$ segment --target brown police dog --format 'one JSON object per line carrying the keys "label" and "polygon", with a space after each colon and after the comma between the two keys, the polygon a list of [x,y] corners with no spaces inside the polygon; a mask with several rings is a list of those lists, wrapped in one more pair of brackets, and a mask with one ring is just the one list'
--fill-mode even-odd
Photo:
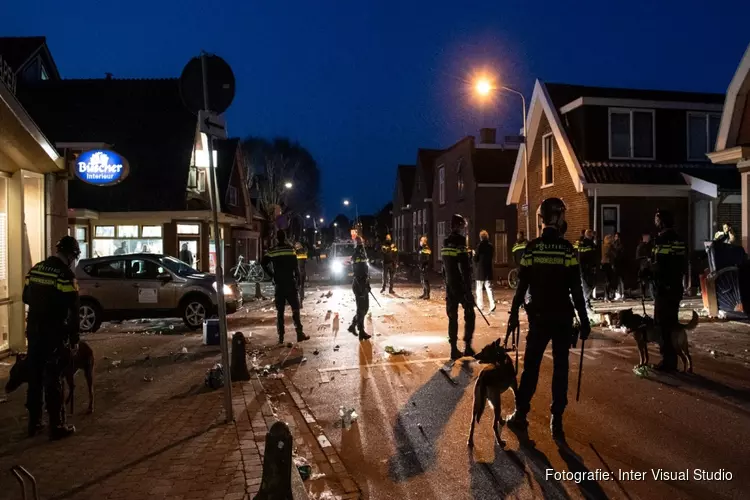
{"label": "brown police dog", "polygon": [[[65,401],[70,407],[70,412],[73,413],[74,409],[74,402],[75,386],[74,379],[75,373],[79,370],[83,371],[88,387],[89,403],[87,412],[92,414],[94,400],[93,383],[94,353],[90,346],[85,342],[79,342],[77,351],[62,361],[64,363],[63,376],[67,383],[69,394]],[[8,381],[5,387],[5,392],[9,393],[14,391],[24,383],[28,383],[29,377],[29,365],[28,358],[26,353],[19,353],[16,357],[16,362],[11,368]]]}
{"label": "brown police dog", "polygon": [[500,339],[487,345],[479,352],[473,356],[479,363],[487,364],[480,373],[475,384],[472,417],[467,445],[472,448],[475,423],[479,422],[486,406],[486,402],[489,401],[494,411],[493,429],[497,445],[504,446],[505,442],[501,438],[501,427],[505,422],[501,415],[501,395],[510,388],[516,393],[517,389],[516,376],[513,363],[506,350],[501,344]]}
{"label": "brown police dog", "polygon": [[[639,355],[639,363],[635,368],[649,365],[648,342],[654,342],[661,345],[663,341],[660,327],[656,325],[653,319],[647,316],[645,317],[634,313],[632,309],[627,309],[611,316],[615,327],[625,327],[628,333],[632,333],[638,347]],[[698,314],[693,310],[691,321],[686,326],[678,322],[672,333],[673,348],[682,361],[684,372],[693,373],[692,359],[690,355],[686,332],[697,327],[699,320]]]}

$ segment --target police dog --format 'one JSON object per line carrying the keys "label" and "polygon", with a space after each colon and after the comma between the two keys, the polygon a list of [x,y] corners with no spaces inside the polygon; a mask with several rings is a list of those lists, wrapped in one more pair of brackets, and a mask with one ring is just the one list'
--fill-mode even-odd
{"label": "police dog", "polygon": [[[628,333],[632,333],[638,347],[639,355],[639,363],[636,368],[649,365],[648,342],[654,342],[661,345],[663,341],[660,327],[656,325],[653,319],[647,316],[645,317],[634,313],[632,309],[626,309],[613,316],[613,324],[618,327],[625,327]],[[688,324],[677,323],[672,333],[672,341],[674,350],[682,360],[684,372],[693,373],[692,359],[690,355],[686,331],[695,329],[699,321],[698,314],[693,310],[692,318]]]}
{"label": "police dog", "polygon": [[479,363],[488,365],[481,370],[474,387],[474,396],[472,417],[467,444],[472,448],[474,444],[473,439],[475,423],[479,422],[486,406],[486,402],[489,401],[494,411],[493,430],[495,434],[496,444],[504,447],[505,443],[500,437],[501,427],[505,422],[501,415],[501,395],[510,388],[516,393],[517,389],[516,376],[513,363],[499,339],[485,346],[482,350],[473,356]]}
{"label": "police dog", "polygon": [[[61,361],[64,366],[62,374],[68,386],[69,394],[65,401],[70,407],[70,412],[73,413],[74,409],[74,399],[75,389],[74,376],[78,370],[83,371],[88,387],[89,402],[87,412],[92,414],[94,400],[93,383],[94,353],[90,346],[82,340],[78,345],[78,350],[73,354],[68,351]],[[10,393],[14,391],[24,383],[28,383],[29,377],[29,363],[27,353],[19,353],[14,364],[11,368],[8,381],[5,387],[5,392]]]}

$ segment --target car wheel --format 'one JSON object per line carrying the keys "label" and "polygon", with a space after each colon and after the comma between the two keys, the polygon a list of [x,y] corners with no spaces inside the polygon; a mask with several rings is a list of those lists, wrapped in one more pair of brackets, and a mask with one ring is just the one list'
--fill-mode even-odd
{"label": "car wheel", "polygon": [[209,303],[206,299],[199,296],[193,296],[184,301],[182,309],[183,315],[182,313],[183,320],[186,326],[194,330],[200,328],[203,324],[204,320],[210,318],[210,308]]}
{"label": "car wheel", "polygon": [[84,299],[81,302],[79,309],[79,328],[82,333],[96,332],[100,328],[102,320],[101,319],[102,314],[99,305],[93,301]]}

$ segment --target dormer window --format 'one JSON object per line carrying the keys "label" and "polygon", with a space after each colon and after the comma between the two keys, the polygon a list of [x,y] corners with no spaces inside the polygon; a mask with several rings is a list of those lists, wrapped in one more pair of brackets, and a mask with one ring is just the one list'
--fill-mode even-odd
{"label": "dormer window", "polygon": [[655,147],[654,130],[654,111],[645,109],[631,109],[609,108],[609,155],[611,159],[642,159],[653,160]]}

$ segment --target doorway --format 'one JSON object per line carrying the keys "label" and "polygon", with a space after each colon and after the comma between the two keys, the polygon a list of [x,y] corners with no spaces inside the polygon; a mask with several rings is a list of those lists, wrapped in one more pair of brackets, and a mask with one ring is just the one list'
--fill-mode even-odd
{"label": "doorway", "polygon": [[178,259],[188,264],[195,269],[200,269],[200,259],[199,250],[200,246],[199,243],[200,239],[196,237],[192,237],[188,238],[184,237],[180,237],[178,240]]}

